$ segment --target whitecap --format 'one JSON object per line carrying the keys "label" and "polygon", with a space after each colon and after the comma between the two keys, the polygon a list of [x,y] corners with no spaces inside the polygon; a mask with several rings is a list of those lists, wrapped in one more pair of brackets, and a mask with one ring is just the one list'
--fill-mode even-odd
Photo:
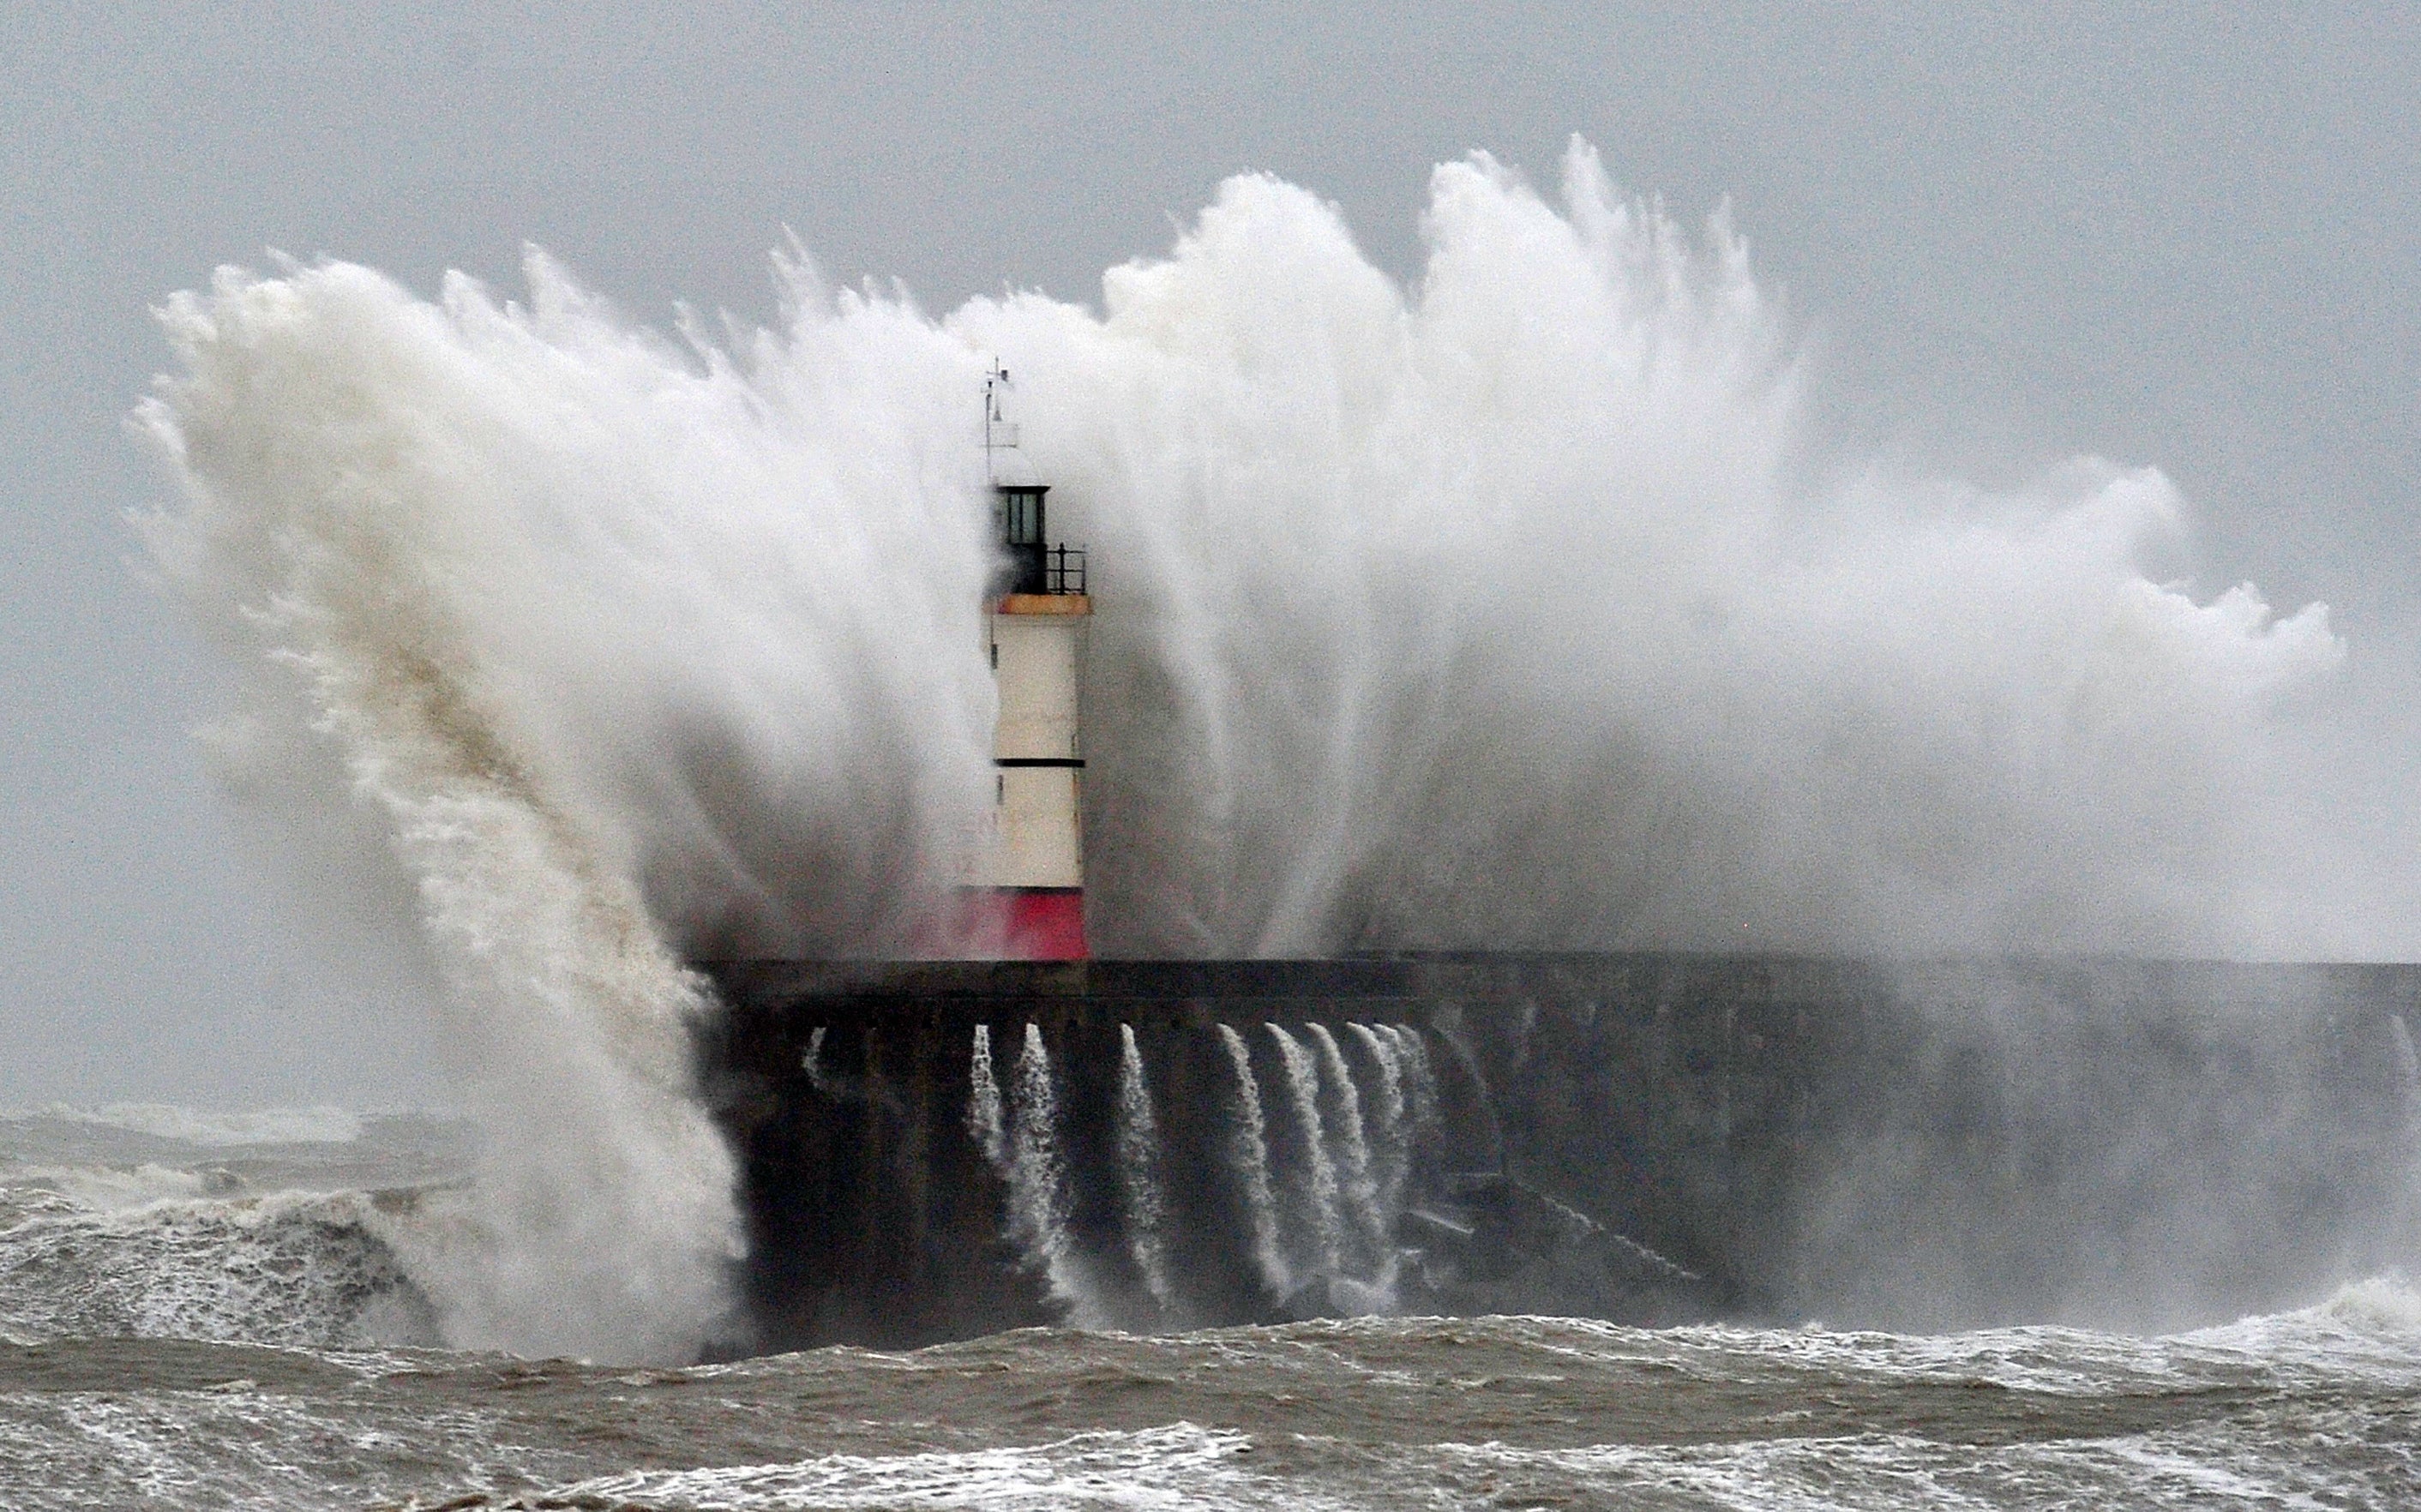
{"label": "whitecap", "polygon": [[349,1144],[360,1139],[364,1125],[360,1114],[341,1107],[320,1106],[234,1111],[203,1110],[175,1104],[122,1102],[87,1108],[51,1103],[36,1115],[104,1126],[199,1146],[213,1146],[301,1144]]}

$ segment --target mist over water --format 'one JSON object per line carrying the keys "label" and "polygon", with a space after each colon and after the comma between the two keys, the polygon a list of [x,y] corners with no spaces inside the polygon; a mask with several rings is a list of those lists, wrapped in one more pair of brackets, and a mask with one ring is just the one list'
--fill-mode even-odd
{"label": "mist over water", "polygon": [[992,698],[979,635],[989,520],[975,405],[990,361],[1010,368],[1031,475],[1051,485],[1053,535],[1090,547],[1097,605],[1086,667],[1088,929],[1102,955],[1319,954],[1393,945],[2304,953],[2269,903],[2311,850],[2282,797],[2283,701],[2324,683],[2344,654],[2319,605],[2276,616],[2250,585],[2201,598],[2149,576],[2184,507],[2159,473],[2083,460],[2016,495],[1943,482],[1806,476],[1789,333],[1720,222],[1702,242],[1615,191],[1577,143],[1554,205],[1483,157],[1436,170],[1423,278],[1407,289],[1374,269],[1314,195],[1263,177],[1231,179],[1165,257],[1109,271],[1099,311],[1023,293],[929,317],[898,293],[827,289],[801,254],[776,258],[787,311],[774,331],[643,330],[533,252],[525,304],[453,276],[433,304],[346,264],[223,274],[163,312],[180,366],[140,415],[186,487],[148,533],[164,576],[245,671],[244,694],[211,739],[231,780],[349,880],[348,907],[409,922],[445,992],[463,1083],[497,1127],[481,1213],[430,1289],[456,1341],[601,1356],[684,1357],[723,1327],[738,1232],[730,1161],[691,1092],[686,1025],[707,1004],[684,959],[740,953],[882,956],[906,949],[958,876],[985,799]]}

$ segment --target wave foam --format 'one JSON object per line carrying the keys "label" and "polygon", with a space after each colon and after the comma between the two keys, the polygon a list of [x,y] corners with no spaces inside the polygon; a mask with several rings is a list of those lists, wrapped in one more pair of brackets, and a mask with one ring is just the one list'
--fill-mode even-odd
{"label": "wave foam", "polygon": [[46,1105],[32,1115],[96,1124],[204,1146],[300,1144],[348,1144],[359,1140],[364,1126],[360,1114],[332,1106],[233,1112],[199,1110],[180,1105],[149,1103],[116,1103],[88,1109],[58,1104]]}
{"label": "wave foam", "polygon": [[2421,1385],[2421,1300],[2403,1276],[2391,1274],[2348,1282],[2327,1298],[2308,1307],[2253,1317],[2179,1336],[2181,1343],[2226,1349],[2266,1361],[2292,1364],[2321,1374],[2363,1373]]}
{"label": "wave foam", "polygon": [[836,1455],[794,1463],[639,1473],[594,1478],[545,1493],[570,1505],[586,1496],[603,1504],[624,1502],[742,1508],[915,1506],[1050,1510],[1071,1507],[1341,1507],[1351,1505],[1255,1473],[1250,1438],[1181,1423],[1140,1431],[1083,1433],[1037,1446],[877,1457]]}
{"label": "wave foam", "polygon": [[[397,1215],[379,1211],[381,1200],[359,1192],[282,1194],[228,1201],[165,1199],[107,1212],[49,1208],[0,1230],[0,1328],[20,1338],[136,1336],[325,1348],[438,1342],[430,1304],[378,1231]],[[383,1198],[389,1208],[407,1208],[411,1198]]]}
{"label": "wave foam", "polygon": [[211,1190],[211,1177],[204,1173],[149,1162],[129,1167],[83,1165],[67,1166],[29,1164],[9,1171],[8,1181],[55,1190],[78,1208],[104,1211],[142,1207],[164,1200],[201,1197]]}
{"label": "wave foam", "polygon": [[2401,1336],[2421,1344],[2421,1297],[2400,1274],[2364,1279],[2347,1284],[2319,1307],[2320,1312],[2351,1326],[2390,1336]]}

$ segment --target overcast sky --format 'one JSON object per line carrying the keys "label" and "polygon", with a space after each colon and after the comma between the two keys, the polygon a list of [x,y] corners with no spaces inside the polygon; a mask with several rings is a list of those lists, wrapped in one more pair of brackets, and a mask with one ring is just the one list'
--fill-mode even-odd
{"label": "overcast sky", "polygon": [[1616,179],[1696,223],[1726,197],[1766,284],[1780,290],[1810,351],[1816,436],[1836,457],[2006,482],[2079,451],[2168,470],[2196,507],[2196,591],[2253,577],[2280,606],[2329,600],[2369,687],[2412,682],[2421,432],[2421,23],[2412,7],[2296,8],[2290,22],[2205,5],[1905,7],[1736,8],[1737,20],[1669,19],[1702,8],[1596,5],[1198,6],[546,4],[101,6],[53,2],[0,8],[0,434],[8,745],[0,786],[0,1103],[164,1097],[212,1102],[405,1099],[430,1092],[408,1011],[349,1011],[355,989],[302,945],[248,862],[186,732],[215,707],[218,673],[170,608],[140,582],[126,515],[164,496],[122,419],[167,356],[148,311],[163,295],[273,249],[373,263],[425,292],[451,267],[511,288],[524,242],[540,243],[641,320],[665,320],[675,300],[763,320],[773,304],[765,256],[790,226],[836,278],[900,277],[930,311],[1009,285],[1095,302],[1103,267],[1161,250],[1226,175],[1268,169],[1335,199],[1382,266],[1413,274],[1429,166],[1481,148],[1550,185],[1570,132],[1596,142]]}

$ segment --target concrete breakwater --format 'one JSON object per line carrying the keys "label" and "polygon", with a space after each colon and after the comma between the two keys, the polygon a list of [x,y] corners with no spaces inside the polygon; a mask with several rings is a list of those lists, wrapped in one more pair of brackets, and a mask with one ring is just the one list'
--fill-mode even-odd
{"label": "concrete breakwater", "polygon": [[700,1030],[701,1078],[741,1157],[751,1244],[744,1286],[762,1348],[839,1342],[904,1346],[1041,1321],[1154,1329],[1356,1312],[1555,1312],[1648,1323],[1726,1316],[1914,1328],[2040,1319],[2165,1327],[2288,1303],[2335,1281],[2413,1263],[2421,1104],[2411,1027],[2421,1019],[2421,968],[2102,960],[1863,961],[1809,958],[1630,955],[1449,955],[1332,960],[1026,963],[707,962],[725,1011]]}

